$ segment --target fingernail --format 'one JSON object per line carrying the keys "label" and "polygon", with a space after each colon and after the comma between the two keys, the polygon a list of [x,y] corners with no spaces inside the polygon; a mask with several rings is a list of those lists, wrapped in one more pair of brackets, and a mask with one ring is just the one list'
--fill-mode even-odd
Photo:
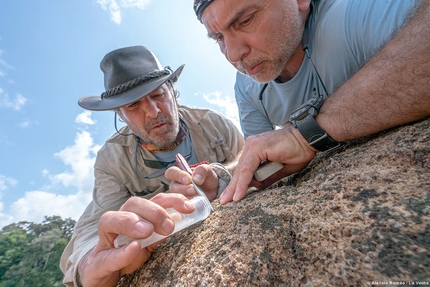
{"label": "fingernail", "polygon": [[201,185],[203,182],[203,177],[201,175],[197,174],[193,176],[194,182],[199,185]]}
{"label": "fingernail", "polygon": [[136,223],[135,226],[138,231],[143,234],[147,234],[151,229],[152,228],[149,224],[145,222],[140,221]]}
{"label": "fingernail", "polygon": [[163,221],[162,225],[162,229],[167,233],[171,233],[173,231],[174,225],[173,221],[167,218]]}
{"label": "fingernail", "polygon": [[185,184],[189,184],[189,177],[188,176],[184,176],[182,179],[182,183]]}
{"label": "fingernail", "polygon": [[192,202],[188,200],[187,199],[184,203],[184,205],[187,209],[192,210],[195,208],[194,204]]}
{"label": "fingernail", "polygon": [[194,187],[192,186],[190,186],[187,190],[189,196],[195,196],[197,192],[196,191]]}
{"label": "fingernail", "polygon": [[223,192],[220,197],[220,204],[224,204],[225,202],[225,198],[224,200],[225,197]]}

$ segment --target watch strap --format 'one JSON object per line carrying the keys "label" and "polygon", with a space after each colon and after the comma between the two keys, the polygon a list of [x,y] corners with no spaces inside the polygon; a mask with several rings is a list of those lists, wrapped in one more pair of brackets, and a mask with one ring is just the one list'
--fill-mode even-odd
{"label": "watch strap", "polygon": [[307,116],[302,119],[297,121],[296,124],[297,128],[302,135],[308,142],[309,145],[320,151],[327,151],[339,147],[340,143],[330,137],[318,124],[313,116]]}
{"label": "watch strap", "polygon": [[217,197],[215,198],[219,198],[222,193],[226,188],[230,182],[232,178],[232,176],[228,170],[227,171],[226,167],[219,163],[211,163],[210,166],[215,173],[217,174],[218,180],[218,186]]}

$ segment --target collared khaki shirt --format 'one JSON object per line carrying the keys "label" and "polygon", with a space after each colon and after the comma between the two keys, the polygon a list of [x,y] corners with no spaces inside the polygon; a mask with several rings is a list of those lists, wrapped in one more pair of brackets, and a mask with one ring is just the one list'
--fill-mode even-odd
{"label": "collared khaki shirt", "polygon": [[[149,198],[160,192],[168,192],[168,180],[164,176],[152,179],[144,179],[135,172],[135,154],[136,140],[135,136],[123,136],[116,133],[107,141],[97,154],[96,161],[94,166],[95,182],[92,201],[87,207],[75,226],[72,238],[63,252],[60,263],[61,269],[65,275],[63,283],[73,287],[78,264],[82,257],[98,243],[98,224],[101,216],[108,211],[117,211],[132,196],[137,196]],[[203,161],[223,163],[234,161],[241,151],[244,143],[243,135],[233,123],[222,115],[212,110],[179,106],[179,113],[189,129],[194,151],[199,162]],[[149,174],[155,170],[145,166],[141,157],[139,155],[138,164],[141,174]],[[143,149],[143,156],[147,159],[157,160],[150,151]],[[130,128],[126,127],[121,131],[122,135],[131,133]]]}

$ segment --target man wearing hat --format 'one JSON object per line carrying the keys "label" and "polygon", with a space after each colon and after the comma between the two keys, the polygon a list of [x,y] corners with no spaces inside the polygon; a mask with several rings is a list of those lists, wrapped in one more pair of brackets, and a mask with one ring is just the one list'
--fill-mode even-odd
{"label": "man wearing hat", "polygon": [[[228,61],[238,70],[235,87],[235,94],[240,116],[242,130],[246,139],[243,152],[236,166],[234,176],[220,198],[221,204],[242,199],[246,194],[249,186],[264,187],[283,177],[299,171],[308,165],[317,153],[331,150],[340,146],[341,142],[352,140],[430,116],[430,1],[416,0],[407,1],[401,0],[236,0],[194,0],[194,9],[198,19],[206,28],[209,36],[216,41]],[[266,160],[283,163],[283,168],[263,183],[256,182],[253,178],[254,172],[261,163]]]}
{"label": "man wearing hat", "polygon": [[229,180],[229,174],[220,163],[227,163],[235,160],[243,147],[243,136],[233,123],[219,113],[210,110],[180,106],[177,102],[177,92],[173,87],[183,69],[183,65],[173,72],[169,67],[163,68],[153,53],[144,46],[133,46],[112,51],[105,56],[101,62],[100,67],[104,74],[105,91],[99,96],[82,97],[79,101],[79,105],[88,110],[99,111],[111,110],[118,114],[127,125],[121,129],[108,140],[98,153],[94,167],[95,181],[92,200],[75,226],[72,238],[63,253],[60,265],[65,275],[64,282],[67,286],[113,286],[121,275],[132,272],[148,259],[156,244],[142,249],[137,241],[120,248],[115,249],[113,243],[118,234],[123,234],[131,238],[145,238],[151,235],[153,231],[163,235],[168,235],[174,230],[174,224],[165,209],[172,207],[183,213],[191,213],[195,206],[181,194],[167,193],[170,182],[163,173],[170,167],[174,165],[176,152],[182,154],[190,165],[205,161],[209,163],[210,170],[218,180],[202,183],[201,189],[218,190],[207,196],[212,200],[225,188]]}

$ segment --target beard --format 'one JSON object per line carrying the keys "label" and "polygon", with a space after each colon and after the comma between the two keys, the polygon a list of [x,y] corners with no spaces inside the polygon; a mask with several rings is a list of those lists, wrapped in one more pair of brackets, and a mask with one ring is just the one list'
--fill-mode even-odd
{"label": "beard", "polygon": [[[144,127],[139,128],[137,125],[128,125],[132,130],[144,143],[153,145],[157,147],[158,149],[162,149],[172,144],[175,140],[179,132],[179,117],[178,112],[176,107],[173,112],[170,116],[162,114],[156,118],[146,122]],[[165,123],[166,125],[164,129],[159,131],[152,131],[152,128],[161,123]]]}
{"label": "beard", "polygon": [[269,34],[264,41],[267,43],[266,48],[267,52],[253,56],[253,58],[247,57],[235,64],[235,65],[239,72],[246,74],[246,70],[262,62],[263,66],[259,73],[250,76],[257,82],[262,83],[267,83],[277,78],[284,69],[288,61],[296,51],[300,44],[304,28],[304,24],[302,19],[297,11],[291,8],[289,4],[284,5],[284,16],[277,30]]}

